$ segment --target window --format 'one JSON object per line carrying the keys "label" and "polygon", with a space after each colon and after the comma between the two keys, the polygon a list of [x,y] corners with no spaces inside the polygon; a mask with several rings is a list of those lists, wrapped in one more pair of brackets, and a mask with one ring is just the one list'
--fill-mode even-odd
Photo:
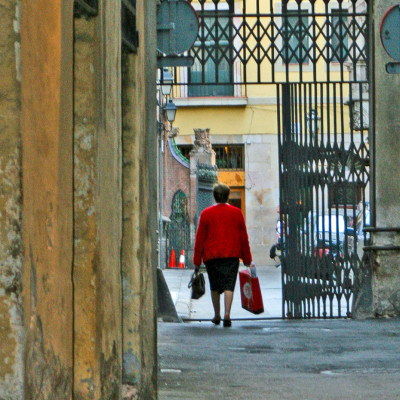
{"label": "window", "polygon": [[295,63],[298,64],[303,64],[308,63],[309,59],[308,51],[309,47],[308,20],[308,13],[305,11],[287,11],[287,16],[283,18],[283,44],[282,57],[285,64]]}
{"label": "window", "polygon": [[331,59],[332,61],[342,63],[347,59],[349,51],[348,47],[347,22],[348,16],[347,10],[332,10],[332,14],[331,27],[332,31],[330,41],[331,39],[331,52],[332,50]]}
{"label": "window", "polygon": [[243,188],[231,188],[230,194],[229,196],[228,203],[242,210],[243,215],[245,215],[245,189]]}
{"label": "window", "polygon": [[[195,43],[191,53],[195,59],[194,65],[189,70],[189,80],[188,93],[190,97],[199,96],[233,96],[234,91],[233,84],[232,39],[232,23],[229,15],[229,11],[214,11],[213,13],[209,12],[199,13],[200,23],[200,27],[198,39]],[[202,85],[190,85],[193,83],[202,83]]]}
{"label": "window", "polygon": [[213,145],[212,147],[216,154],[216,162],[218,169],[240,170],[244,169],[244,145]]}
{"label": "window", "polygon": [[[231,170],[244,170],[244,145],[240,144],[236,145],[225,145],[213,144],[212,147],[216,154],[216,162],[218,169]],[[193,145],[177,145],[178,148],[183,156],[190,160],[190,151],[193,149]]]}
{"label": "window", "polygon": [[193,148],[193,145],[177,145],[177,146],[183,157],[184,157],[189,160],[190,158],[190,152]]}

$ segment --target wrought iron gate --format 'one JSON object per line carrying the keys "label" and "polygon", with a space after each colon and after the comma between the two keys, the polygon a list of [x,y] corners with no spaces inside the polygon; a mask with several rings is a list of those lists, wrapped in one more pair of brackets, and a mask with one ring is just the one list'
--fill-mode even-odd
{"label": "wrought iron gate", "polygon": [[[368,222],[369,177],[368,108],[367,34],[368,26],[367,10],[357,11],[355,0],[350,10],[343,7],[344,2],[338,1],[339,8],[333,11],[330,7],[331,1],[324,1],[325,9],[324,13],[314,13],[309,17],[309,22],[301,22],[305,15],[299,6],[304,2],[300,0],[298,8],[290,13],[286,3],[283,8],[283,25],[285,46],[283,52],[286,63],[286,82],[277,85],[280,176],[280,206],[283,250],[282,259],[283,317],[336,317],[351,316],[353,294],[355,289],[355,276],[360,266],[362,254],[361,249],[366,239],[360,227]],[[300,45],[294,46],[290,43],[295,35],[301,43],[303,37],[309,37],[311,45],[307,47]],[[299,65],[297,79],[293,79],[290,63],[295,58]],[[302,68],[308,61],[308,71]],[[310,1],[312,6],[319,3]]]}
{"label": "wrought iron gate", "polygon": [[[366,132],[362,130],[356,133],[349,121],[345,121],[345,100],[342,96],[333,105],[326,99],[324,104],[319,103],[320,95],[329,100],[327,92],[335,92],[343,83],[296,83],[279,85],[278,96],[282,100],[280,112],[279,139],[280,173],[280,207],[283,245],[282,262],[282,281],[284,298],[283,309],[284,315],[290,317],[338,317],[351,315],[351,304],[354,287],[354,276],[361,262],[359,249],[363,244],[364,238],[360,230],[361,218],[366,222],[369,174],[369,152]],[[348,82],[347,87],[351,99],[352,89]]]}
{"label": "wrought iron gate", "polygon": [[[172,210],[167,230],[167,244],[166,265],[168,265],[168,260],[173,249],[178,257],[183,249],[184,249],[186,256],[190,247],[190,221],[188,211],[188,200],[186,195],[182,190],[178,190],[173,196],[172,205]],[[187,261],[185,265],[188,265]]]}
{"label": "wrought iron gate", "polygon": [[246,96],[250,85],[264,85],[266,91],[275,86],[277,95],[277,116],[279,151],[280,203],[283,249],[282,255],[283,317],[338,317],[351,315],[351,302],[356,285],[354,275],[360,267],[363,241],[362,226],[368,223],[369,181],[369,150],[368,133],[369,123],[368,62],[369,0],[240,0],[189,0],[198,11],[200,23],[199,37],[190,53],[196,59],[192,70],[174,71],[181,79],[175,86],[175,96]]}

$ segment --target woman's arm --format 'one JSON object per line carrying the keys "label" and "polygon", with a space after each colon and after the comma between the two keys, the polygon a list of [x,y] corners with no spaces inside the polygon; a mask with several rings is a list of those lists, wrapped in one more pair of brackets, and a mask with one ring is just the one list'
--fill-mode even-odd
{"label": "woman's arm", "polygon": [[248,266],[250,265],[252,261],[252,257],[249,242],[247,230],[245,223],[244,218],[241,212],[240,213],[240,221],[239,225],[241,242],[241,248],[242,258],[245,265]]}
{"label": "woman's arm", "polygon": [[203,256],[204,246],[207,234],[207,226],[206,219],[202,213],[199,220],[199,223],[196,234],[194,250],[193,263],[195,267],[199,267],[201,264]]}

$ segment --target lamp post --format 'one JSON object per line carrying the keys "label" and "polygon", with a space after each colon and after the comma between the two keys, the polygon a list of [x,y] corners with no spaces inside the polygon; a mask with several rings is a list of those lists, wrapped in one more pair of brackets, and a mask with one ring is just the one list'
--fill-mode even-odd
{"label": "lamp post", "polygon": [[311,109],[309,113],[307,114],[306,118],[307,122],[307,126],[308,132],[312,134],[314,133],[318,133],[320,130],[321,117],[319,117],[317,112],[315,109]]}
{"label": "lamp post", "polygon": [[168,122],[172,125],[172,124],[175,119],[177,108],[175,104],[173,103],[172,99],[169,99],[169,100],[165,107],[164,108]]}
{"label": "lamp post", "polygon": [[167,67],[165,67],[162,72],[161,80],[160,85],[161,92],[163,96],[168,96],[171,94],[173,82],[174,80],[172,74]]}
{"label": "lamp post", "polygon": [[161,73],[161,79],[159,80],[158,101],[158,110],[159,146],[158,162],[159,164],[159,240],[159,268],[162,268],[163,258],[163,176],[164,172],[163,163],[164,157],[165,135],[168,130],[166,126],[168,120],[171,128],[176,115],[177,108],[171,99],[167,100],[171,93],[174,79],[168,68],[164,68]]}

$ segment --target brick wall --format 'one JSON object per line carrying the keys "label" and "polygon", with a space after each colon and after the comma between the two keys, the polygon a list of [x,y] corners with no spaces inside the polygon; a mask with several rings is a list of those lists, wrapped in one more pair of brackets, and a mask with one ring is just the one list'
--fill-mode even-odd
{"label": "brick wall", "polygon": [[[191,202],[190,170],[189,168],[182,165],[176,160],[171,152],[168,142],[165,141],[164,155],[163,184],[163,215],[169,217],[170,217],[172,209],[172,200],[175,193],[180,189],[185,193],[188,198],[189,215],[192,216],[192,209],[194,208]],[[191,224],[193,220],[191,216]]]}

